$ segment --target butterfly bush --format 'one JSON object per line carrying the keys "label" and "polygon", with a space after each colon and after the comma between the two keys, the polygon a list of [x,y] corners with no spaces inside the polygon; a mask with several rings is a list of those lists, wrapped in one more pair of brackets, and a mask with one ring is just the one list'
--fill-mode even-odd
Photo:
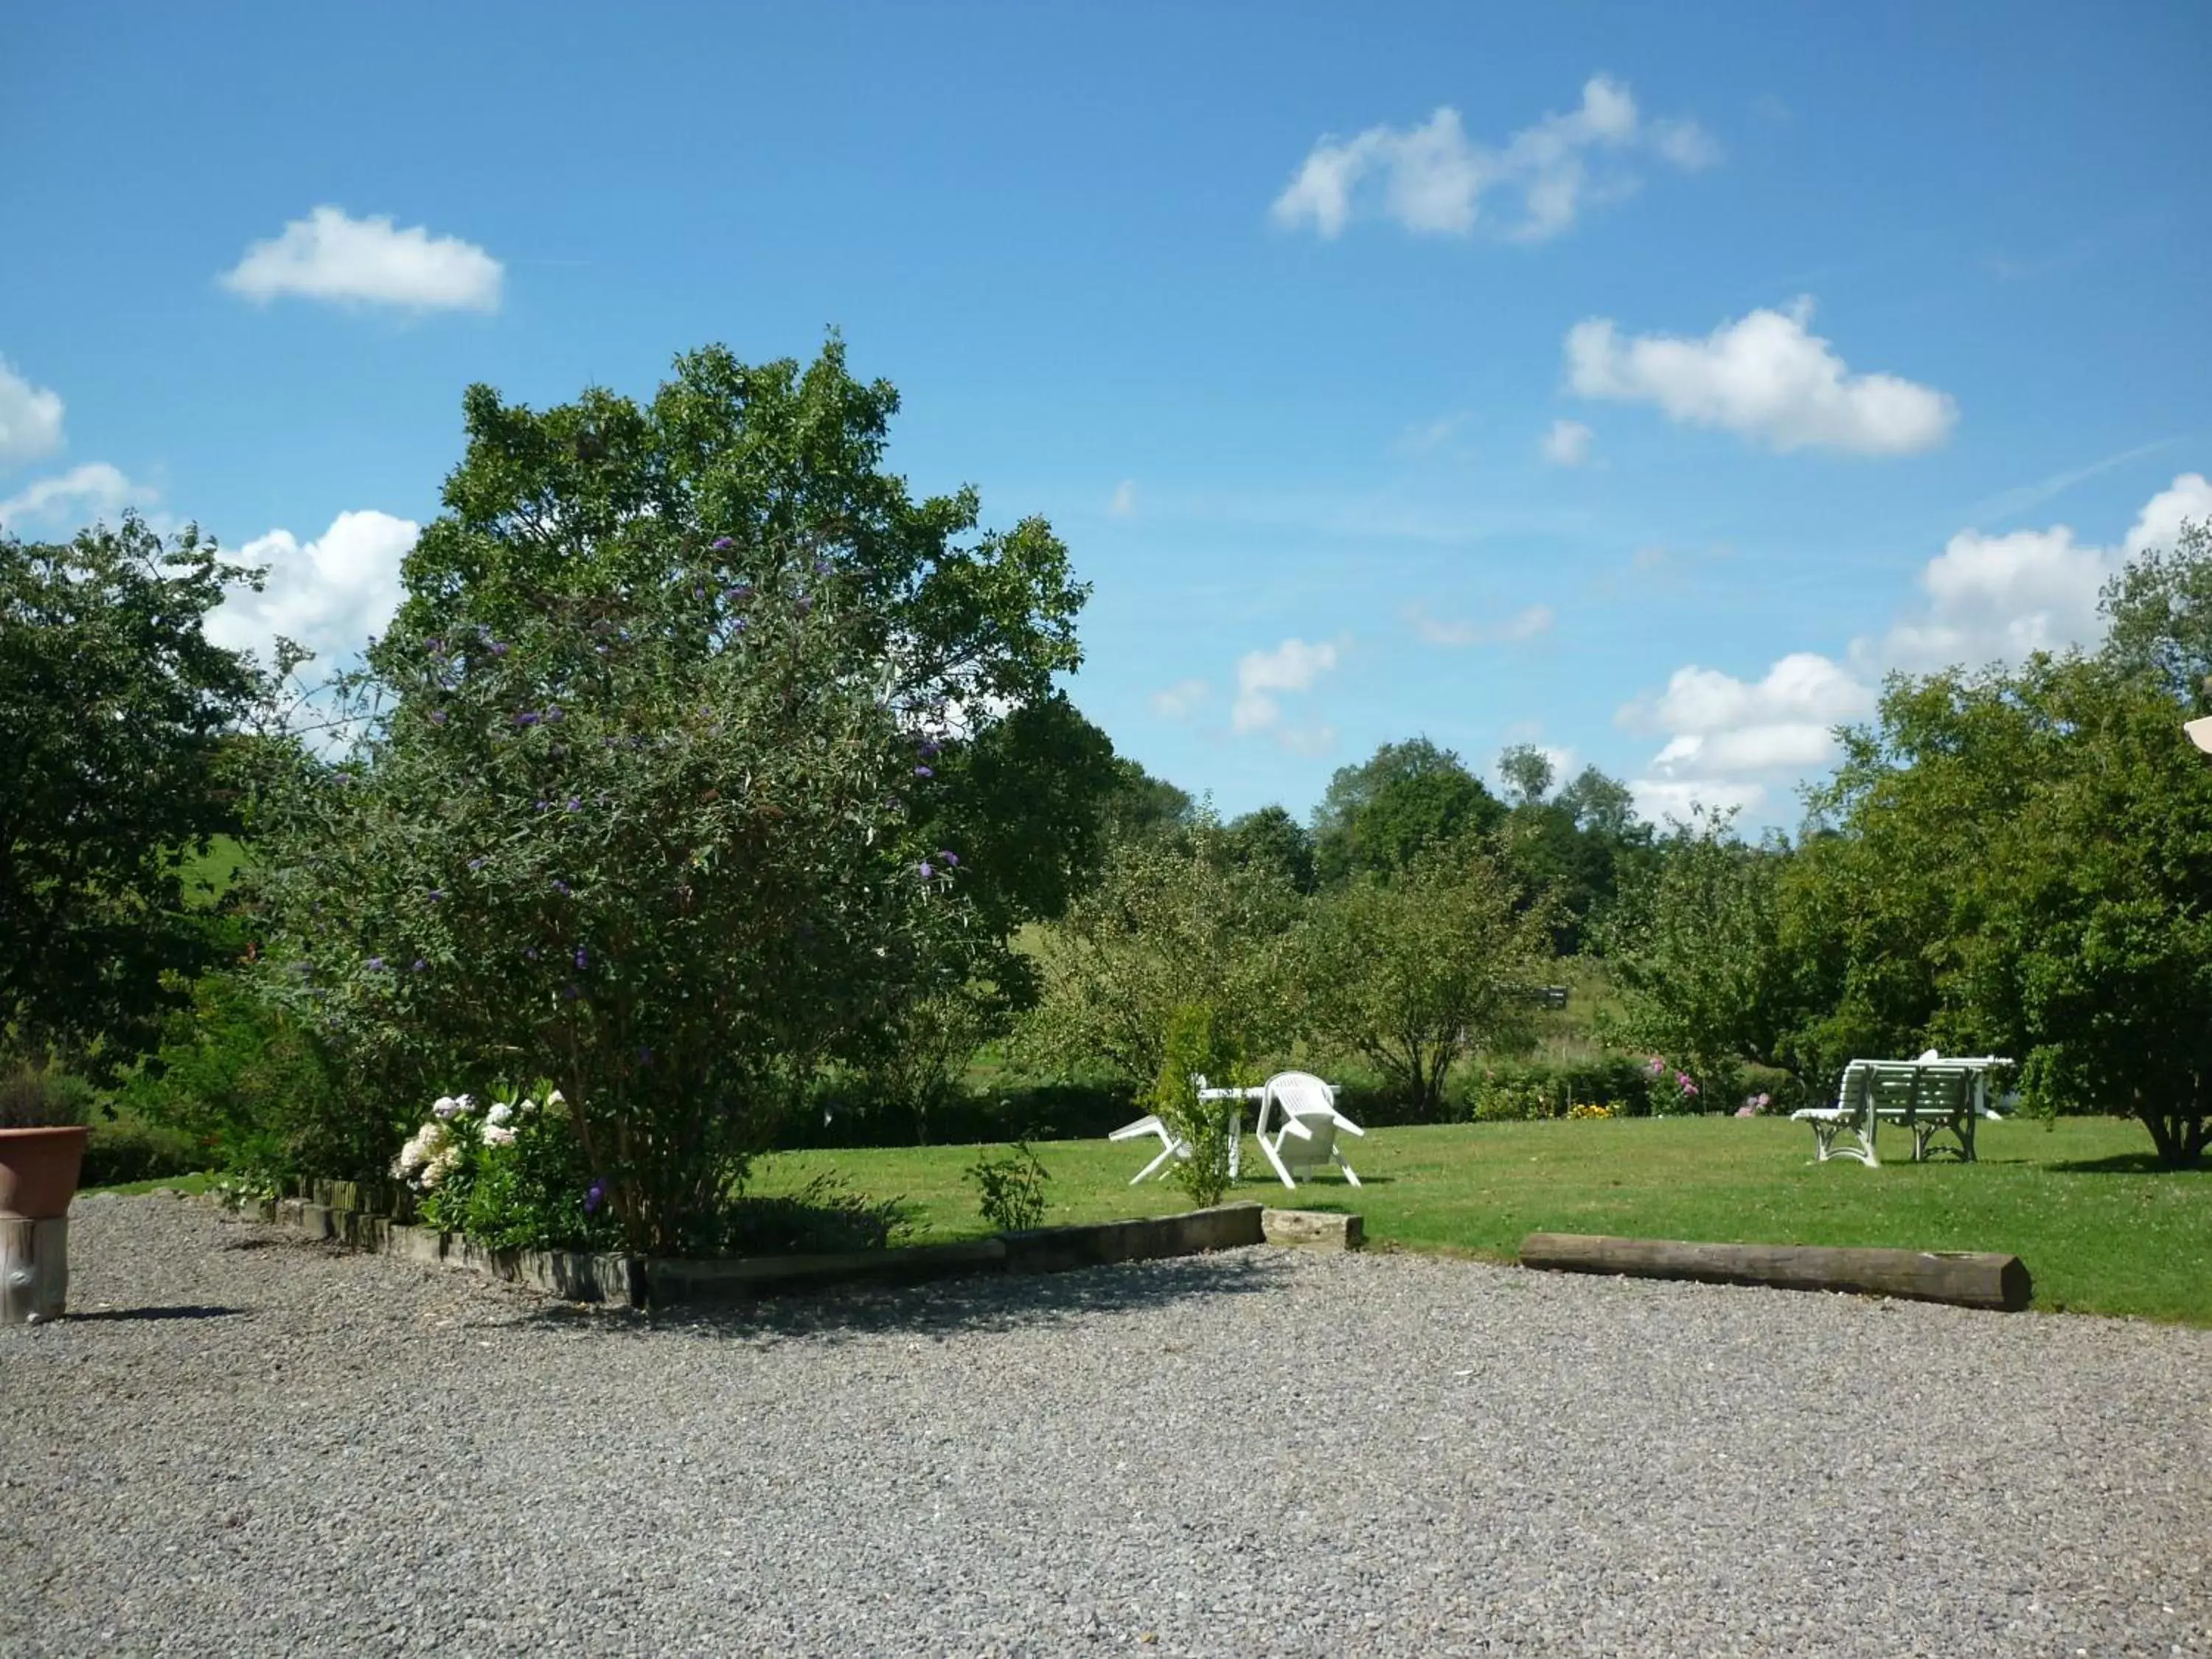
{"label": "butterfly bush", "polygon": [[[934,782],[918,764],[945,713],[906,698],[886,667],[885,628],[862,595],[804,560],[724,582],[714,551],[678,544],[662,581],[444,615],[425,637],[388,636],[349,687],[366,738],[337,765],[307,766],[267,804],[262,842],[270,939],[270,984],[363,1074],[394,1080],[463,1079],[488,1089],[490,1068],[542,1073],[562,1094],[574,1217],[643,1252],[692,1253],[719,1248],[747,1165],[805,1077],[824,1061],[866,1055],[897,1005],[946,973],[975,932],[957,848],[925,832]],[[445,1095],[410,1133],[394,1167],[444,1209],[537,1133],[520,1095],[480,1109],[466,1095]]]}

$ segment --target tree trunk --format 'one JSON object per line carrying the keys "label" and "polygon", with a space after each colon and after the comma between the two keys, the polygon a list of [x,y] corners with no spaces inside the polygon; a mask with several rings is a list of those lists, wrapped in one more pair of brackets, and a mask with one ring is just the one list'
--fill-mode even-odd
{"label": "tree trunk", "polygon": [[67,1286],[67,1218],[64,1218],[40,1220],[0,1217],[0,1326],[35,1323],[59,1317],[64,1310]]}

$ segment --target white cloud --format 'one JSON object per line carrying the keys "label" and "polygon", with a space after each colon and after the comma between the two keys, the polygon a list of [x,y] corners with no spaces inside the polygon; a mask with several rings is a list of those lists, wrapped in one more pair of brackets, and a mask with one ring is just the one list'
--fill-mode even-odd
{"label": "white cloud", "polygon": [[1567,113],[1547,115],[1495,148],[1469,140],[1456,109],[1440,106],[1425,124],[1406,130],[1376,125],[1350,139],[1321,138],[1271,208],[1276,223],[1293,229],[1309,224],[1324,239],[1336,239],[1354,216],[1376,210],[1414,233],[1466,236],[1476,228],[1485,195],[1498,191],[1520,197],[1521,215],[1504,233],[1516,240],[1541,240],[1569,228],[1585,204],[1616,198],[1636,187],[1633,175],[1616,167],[1593,168],[1593,159],[1646,151],[1681,169],[1702,167],[1718,159],[1718,146],[1692,121],[1676,119],[1644,122],[1627,87],[1598,75],[1584,84],[1581,106]]}
{"label": "white cloud", "polygon": [[1118,484],[1112,495],[1108,510],[1109,517],[1127,518],[1134,513],[1136,503],[1136,487],[1133,480],[1124,479]]}
{"label": "white cloud", "polygon": [[1620,709],[1618,722],[1630,729],[1667,734],[1665,742],[1632,787],[1646,816],[1683,816],[1691,799],[1755,811],[1778,790],[1832,765],[1838,753],[1832,729],[1872,714],[1884,673],[2017,662],[2033,651],[2095,647],[2103,631],[2099,591],[2128,559],[2172,545],[2182,521],[2212,518],[2212,480],[2188,472],[2149,500],[2118,546],[2083,544],[2066,526],[1996,535],[1962,530],[1918,573],[1919,601],[1884,633],[1852,641],[1846,663],[1809,652],[1784,656],[1755,683],[1696,665],[1677,670],[1661,695],[1637,700]]}
{"label": "white cloud", "polygon": [[1203,678],[1192,678],[1181,680],[1153,694],[1150,701],[1154,713],[1165,720],[1182,720],[1188,718],[1211,697],[1211,684]]}
{"label": "white cloud", "polygon": [[356,653],[389,622],[402,599],[400,562],[417,538],[418,525],[375,510],[341,513],[321,537],[303,545],[289,531],[276,529],[245,544],[234,556],[240,562],[269,567],[263,592],[234,589],[209,617],[206,631],[211,641],[228,648],[267,651],[277,635],[297,641],[326,661]]}
{"label": "white cloud", "polygon": [[221,277],[225,288],[260,303],[284,295],[334,301],[389,305],[415,310],[462,309],[492,313],[500,304],[504,267],[482,248],[452,236],[432,238],[425,226],[398,229],[388,216],[352,219],[337,207],[317,206],[307,218],[289,222],[278,237],[251,245],[237,265]]}
{"label": "white cloud", "polygon": [[1237,695],[1231,709],[1232,730],[1242,735],[1275,727],[1282,713],[1277,694],[1304,692],[1322,674],[1336,667],[1338,649],[1332,642],[1310,643],[1292,636],[1271,651],[1254,651],[1244,655],[1237,664]]}
{"label": "white cloud", "polygon": [[2183,520],[2199,522],[2212,520],[2212,485],[2203,473],[2179,475],[2170,486],[2147,503],[2124,540],[2124,551],[2131,559],[2154,547],[2169,550],[2175,544]]}
{"label": "white cloud", "polygon": [[1407,606],[1402,615],[1422,642],[1445,647],[1463,647],[1483,644],[1524,642],[1550,632],[1557,618],[1551,607],[1540,605],[1528,606],[1500,623],[1485,624],[1462,620],[1448,620],[1432,616],[1419,603]]}
{"label": "white cloud", "polygon": [[2185,520],[2212,519],[2212,485],[2202,473],[2182,474],[2146,504],[2119,547],[2082,544],[2067,526],[1990,536],[1972,530],[1958,532],[1919,574],[1923,602],[1879,638],[1854,641],[1853,658],[1869,675],[1893,667],[1922,673],[1957,663],[1976,667],[1990,662],[2018,662],[2034,651],[2094,646],[2105,629],[2099,609],[2100,591],[2126,562],[2154,548],[2171,548]]}
{"label": "white cloud", "polygon": [[126,506],[147,504],[159,495],[149,487],[135,484],[115,466],[103,461],[82,465],[59,475],[36,481],[17,495],[0,502],[0,526],[15,526],[25,522],[43,523],[54,527],[72,527],[100,520],[113,520]]}
{"label": "white cloud", "polygon": [[1562,419],[1555,422],[1542,441],[1542,452],[1546,459],[1553,465],[1570,467],[1580,465],[1588,459],[1594,435],[1592,428],[1574,420]]}
{"label": "white cloud", "polygon": [[1802,298],[1787,312],[1763,308],[1720,326],[1703,339],[1654,334],[1621,340],[1612,319],[1590,318],[1572,326],[1564,342],[1570,386],[1583,398],[1656,404],[1678,423],[1721,428],[1783,452],[1818,447],[1869,455],[1906,454],[1932,448],[1944,442],[1958,417],[1955,402],[1942,392],[1887,374],[1852,374],[1826,339],[1808,332],[1813,302]]}
{"label": "white cloud", "polygon": [[34,386],[12,370],[4,359],[0,359],[0,466],[12,465],[40,459],[61,448],[63,440],[64,403],[57,392]]}

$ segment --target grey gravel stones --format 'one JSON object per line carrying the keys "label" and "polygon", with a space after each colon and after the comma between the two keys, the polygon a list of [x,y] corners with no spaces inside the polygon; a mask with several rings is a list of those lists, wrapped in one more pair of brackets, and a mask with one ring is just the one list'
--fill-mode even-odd
{"label": "grey gravel stones", "polygon": [[928,1653],[2102,1655],[2212,1652],[2212,1333],[2069,1316],[2013,1316],[1815,1295],[1548,1275],[1419,1257],[1255,1249],[1134,1266],[793,1300],[745,1315],[645,1317],[574,1310],[472,1276],[300,1243],[187,1202],[90,1198],[73,1212],[70,1320],[0,1334],[0,1655]]}

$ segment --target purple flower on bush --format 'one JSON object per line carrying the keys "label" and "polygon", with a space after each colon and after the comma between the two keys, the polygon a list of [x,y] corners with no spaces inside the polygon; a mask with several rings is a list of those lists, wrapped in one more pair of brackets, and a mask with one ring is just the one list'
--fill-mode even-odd
{"label": "purple flower on bush", "polygon": [[793,608],[795,614],[802,617],[810,614],[814,602],[811,597],[802,592],[795,597]]}
{"label": "purple flower on bush", "polygon": [[585,1194],[584,1200],[584,1208],[586,1215],[595,1215],[604,1204],[607,1194],[606,1182],[603,1177],[594,1180]]}
{"label": "purple flower on bush", "polygon": [[580,970],[587,969],[589,964],[587,948],[580,945],[575,948],[573,959],[576,968]]}
{"label": "purple flower on bush", "polygon": [[480,870],[487,860],[480,855],[468,860],[467,868],[472,872]]}
{"label": "purple flower on bush", "polygon": [[826,557],[818,557],[814,561],[813,568],[817,576],[826,576],[831,574],[835,568],[832,561]]}
{"label": "purple flower on bush", "polygon": [[933,769],[925,764],[918,764],[913,768],[913,775],[917,777],[925,779],[933,778],[934,775]]}
{"label": "purple flower on bush", "polygon": [[573,796],[568,799],[566,805],[566,810],[571,812],[580,811],[582,804],[580,798]]}
{"label": "purple flower on bush", "polygon": [[734,546],[733,539],[726,535],[716,538],[710,544],[711,550],[718,551],[726,550]]}
{"label": "purple flower on bush", "polygon": [[1654,1055],[1650,1058],[1646,1069],[1649,1074],[1656,1077],[1663,1074],[1666,1068],[1663,1060],[1659,1055]]}
{"label": "purple flower on bush", "polygon": [[556,705],[550,706],[544,712],[544,719],[549,723],[558,723],[565,718],[563,711]]}
{"label": "purple flower on bush", "polygon": [[432,725],[441,726],[446,724],[448,717],[447,711],[441,708],[437,708],[430,711],[428,718]]}
{"label": "purple flower on bush", "polygon": [[372,957],[368,959],[366,965],[370,971],[382,971],[386,966],[386,960],[380,957]]}
{"label": "purple flower on bush", "polygon": [[933,879],[936,874],[936,871],[930,861],[926,859],[920,863],[917,872],[920,879],[925,882]]}
{"label": "purple flower on bush", "polygon": [[442,640],[437,637],[431,637],[426,641],[427,647],[430,654],[436,656],[444,655],[445,647]]}
{"label": "purple flower on bush", "polygon": [[941,751],[941,744],[934,739],[925,738],[919,745],[919,753],[925,759],[935,758]]}
{"label": "purple flower on bush", "polygon": [[434,888],[428,890],[428,900],[433,902],[441,902],[445,896],[444,890]]}
{"label": "purple flower on bush", "polygon": [[527,727],[535,726],[539,723],[541,717],[536,711],[524,710],[517,713],[514,717],[514,724],[519,727]]}
{"label": "purple flower on bush", "polygon": [[507,643],[494,640],[489,642],[489,647],[492,654],[496,658],[503,657],[508,653],[510,647]]}
{"label": "purple flower on bush", "polygon": [[734,620],[732,625],[732,630],[733,634],[742,634],[748,630],[749,625],[747,619],[740,617]]}
{"label": "purple flower on bush", "polygon": [[557,893],[565,897],[571,896],[571,888],[564,879],[556,878],[551,881],[552,887]]}
{"label": "purple flower on bush", "polygon": [[420,974],[427,971],[428,965],[426,959],[417,957],[411,965],[411,969],[414,973]]}
{"label": "purple flower on bush", "polygon": [[743,603],[750,599],[755,592],[754,586],[747,582],[731,585],[723,591],[725,598],[738,603]]}
{"label": "purple flower on bush", "polygon": [[937,857],[948,868],[957,867],[960,862],[958,856],[953,852],[940,848]]}

